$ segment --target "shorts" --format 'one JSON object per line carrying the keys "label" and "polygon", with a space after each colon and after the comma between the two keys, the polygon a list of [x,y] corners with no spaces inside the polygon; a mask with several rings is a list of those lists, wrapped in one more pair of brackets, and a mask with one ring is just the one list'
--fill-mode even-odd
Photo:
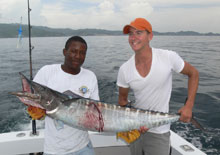
{"label": "shorts", "polygon": [[169,132],[162,134],[158,134],[149,132],[145,132],[147,133],[142,134],[139,139],[138,139],[134,142],[130,144],[130,147],[131,155],[169,155],[170,149],[170,132]]}

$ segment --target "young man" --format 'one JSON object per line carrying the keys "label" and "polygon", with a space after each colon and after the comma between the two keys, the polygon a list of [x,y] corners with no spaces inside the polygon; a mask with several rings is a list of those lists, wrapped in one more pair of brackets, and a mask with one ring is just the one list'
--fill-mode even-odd
{"label": "young man", "polygon": [[[95,100],[99,100],[97,79],[94,73],[89,70],[85,69],[81,67],[84,62],[86,55],[87,48],[87,44],[84,39],[78,36],[75,36],[68,39],[65,46],[63,50],[63,54],[65,58],[63,64],[59,64],[47,65],[41,68],[35,76],[34,81],[50,88],[57,91],[62,92],[69,90],[77,94],[86,98],[90,98]],[[44,155],[59,155],[63,154],[68,155],[94,155],[94,151],[91,142],[90,143],[88,132],[74,128],[64,124],[60,121],[58,121],[46,116],[45,121],[45,130]],[[29,114],[33,114],[30,116],[36,116],[33,112],[37,110],[33,108],[28,108]]]}
{"label": "young man", "polygon": [[[192,66],[181,58],[177,53],[172,51],[153,48],[150,47],[150,42],[153,38],[152,27],[150,23],[144,18],[137,18],[124,28],[123,33],[129,35],[128,40],[130,45],[134,52],[134,55],[120,67],[117,80],[117,84],[119,87],[119,103],[122,107],[128,104],[128,95],[129,89],[132,89],[134,93],[136,102],[132,105],[136,108],[158,111],[167,113],[169,110],[169,104],[172,87],[172,71],[183,74],[188,76],[188,99],[183,107],[178,111],[181,115],[180,120],[184,122],[190,122],[192,115],[192,111],[198,86],[199,74],[197,70]],[[141,137],[130,145],[130,148],[132,155],[142,155],[143,151],[147,155],[168,155],[170,147],[170,125],[165,125],[148,130],[147,127],[141,127],[140,132],[142,133]]]}

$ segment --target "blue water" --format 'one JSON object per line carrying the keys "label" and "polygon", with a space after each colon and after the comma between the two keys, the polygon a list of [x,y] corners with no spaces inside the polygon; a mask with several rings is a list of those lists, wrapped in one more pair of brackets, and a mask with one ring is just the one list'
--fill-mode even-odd
{"label": "blue water", "polygon": [[[190,124],[186,124],[178,122],[172,125],[172,129],[180,135],[208,154],[213,155],[220,154],[220,45],[220,37],[182,36],[155,36],[151,44],[153,47],[173,50],[178,52],[184,59],[196,67],[200,73],[200,80],[198,92],[194,109],[194,115],[203,126],[209,130],[206,134]],[[18,72],[22,72],[29,77],[29,66],[28,43],[28,39],[24,38],[22,41],[22,48],[16,49],[17,39],[0,39],[0,112],[0,133],[14,131],[31,129],[30,119],[25,109],[26,108],[18,99],[13,96],[8,94],[8,92],[21,90],[21,84]],[[133,53],[128,44],[126,36],[86,36],[85,38],[88,44],[88,49],[87,56],[84,67],[93,71],[97,76],[99,83],[100,96],[101,100],[109,103],[116,104],[118,95],[117,91],[116,82],[117,73],[120,65],[130,57]],[[32,54],[33,60],[33,74],[35,75],[37,70],[45,64],[62,63],[64,59],[62,52],[67,37],[56,38],[32,38],[32,43],[35,47]],[[176,113],[178,109],[182,106],[187,95],[187,77],[175,73],[173,79],[173,89],[170,106],[170,112]],[[37,128],[43,128],[43,121],[37,121]],[[134,98],[132,92],[129,97],[132,101]]]}

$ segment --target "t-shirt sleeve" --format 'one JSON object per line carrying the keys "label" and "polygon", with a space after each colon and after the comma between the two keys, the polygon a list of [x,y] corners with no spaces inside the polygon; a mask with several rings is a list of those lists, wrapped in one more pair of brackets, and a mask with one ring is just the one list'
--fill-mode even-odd
{"label": "t-shirt sleeve", "polygon": [[117,80],[117,86],[125,88],[129,88],[129,85],[126,81],[125,75],[124,72],[123,67],[121,66],[118,73]]}
{"label": "t-shirt sleeve", "polygon": [[175,72],[179,73],[183,70],[185,63],[183,59],[175,52],[171,51],[173,52],[170,52],[169,58],[172,68]]}

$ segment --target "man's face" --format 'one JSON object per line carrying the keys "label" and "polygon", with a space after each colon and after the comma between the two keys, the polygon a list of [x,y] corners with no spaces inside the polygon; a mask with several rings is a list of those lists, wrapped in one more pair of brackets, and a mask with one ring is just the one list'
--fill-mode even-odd
{"label": "man's face", "polygon": [[68,49],[64,49],[65,62],[65,66],[66,64],[68,68],[72,68],[74,70],[79,69],[82,65],[84,62],[86,56],[86,52],[87,50],[86,45],[82,43],[77,41],[72,41],[74,42],[70,42],[72,43],[70,44]]}
{"label": "man's face", "polygon": [[150,34],[147,31],[143,30],[143,31],[135,29],[136,28],[130,27],[129,30],[129,43],[131,47],[135,52],[139,51],[144,48],[150,45],[149,44],[149,43],[151,39],[152,39]]}

